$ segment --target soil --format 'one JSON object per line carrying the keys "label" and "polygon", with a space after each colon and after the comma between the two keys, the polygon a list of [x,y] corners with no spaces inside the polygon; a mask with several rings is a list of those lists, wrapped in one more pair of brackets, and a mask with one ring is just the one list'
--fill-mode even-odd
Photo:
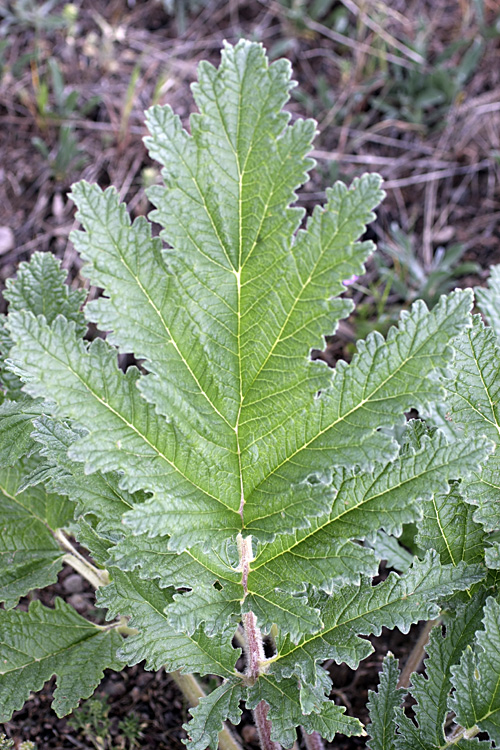
{"label": "soil", "polygon": [[[67,237],[76,224],[67,191],[75,179],[117,185],[133,217],[150,212],[144,188],[159,179],[158,171],[148,158],[143,145],[143,111],[154,102],[169,103],[186,124],[193,105],[189,85],[196,77],[196,64],[203,58],[217,64],[222,43],[244,37],[263,41],[271,57],[288,56],[299,86],[288,107],[293,116],[315,116],[320,134],[315,144],[317,168],[298,199],[307,212],[324,199],[325,187],[338,177],[347,181],[365,171],[379,171],[386,181],[387,196],[368,235],[382,245],[394,245],[393,224],[397,224],[407,238],[414,257],[428,273],[441,248],[460,243],[466,260],[480,265],[457,280],[461,287],[485,282],[489,265],[500,262],[500,30],[498,0],[483,0],[481,4],[440,0],[394,0],[389,4],[377,3],[367,22],[362,12],[353,16],[351,0],[317,3],[292,0],[178,0],[172,3],[152,0],[77,0],[71,4],[50,0],[41,14],[20,14],[21,0],[0,2],[0,286],[34,250],[51,251],[61,258],[74,286],[89,286],[80,274],[80,261]],[[50,711],[51,682],[2,728],[17,743],[32,739],[40,750],[99,747],[103,750],[132,747],[123,734],[123,719],[136,715],[141,733],[136,746],[161,750],[180,750],[185,733],[181,726],[188,716],[186,703],[167,673],[147,673],[139,664],[119,674],[108,673],[96,694],[106,700],[110,729],[104,741]],[[464,45],[481,44],[482,54],[441,111],[439,104],[424,106],[409,118],[405,109],[410,83],[396,86],[395,74],[404,77],[409,64],[408,45],[421,46],[423,28],[427,33],[426,61],[419,73],[423,79],[434,70],[453,72],[463,61]],[[330,665],[335,699],[365,723],[367,691],[376,687],[382,658],[389,649],[404,663],[420,628],[416,625],[407,637],[391,631],[372,639],[375,650],[355,674],[344,665]],[[91,592],[65,569],[57,585],[32,594],[48,605],[61,595],[83,614],[95,616]],[[372,263],[358,286],[350,291],[356,302],[368,305],[370,324],[377,325],[376,299],[381,277]],[[315,353],[333,364],[339,356],[349,356],[350,346],[360,333],[355,320],[348,320],[325,353]],[[257,746],[254,730],[246,714],[238,731],[246,750]],[[346,750],[365,747],[364,738],[337,738],[331,748]],[[399,309],[409,302],[391,289],[385,305]],[[63,83],[62,94],[55,92],[51,70],[54,60]],[[386,53],[403,60],[392,69]],[[78,91],[77,104],[69,106],[67,96]],[[48,102],[43,104],[44,86],[48,86]],[[69,147],[62,134],[69,126]],[[473,9],[482,5],[482,18]]]}

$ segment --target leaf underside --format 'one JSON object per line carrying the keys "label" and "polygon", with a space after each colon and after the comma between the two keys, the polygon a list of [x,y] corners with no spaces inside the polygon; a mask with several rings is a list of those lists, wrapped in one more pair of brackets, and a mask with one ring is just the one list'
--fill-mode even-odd
{"label": "leaf underside", "polygon": [[[350,186],[335,184],[301,229],[303,211],[292,205],[314,162],[309,158],[315,122],[291,119],[283,109],[291,87],[289,64],[281,59],[269,66],[261,45],[242,42],[224,49],[219,69],[202,62],[193,92],[199,112],[191,116],[188,133],[169,107],[154,106],[147,114],[149,153],[163,165],[163,185],[148,190],[161,237],[154,237],[144,216],[132,223],[115,190],[79,183],[71,191],[83,229],[71,235],[84,264],[82,274],[105,294],[85,306],[85,316],[108,336],[85,342],[80,293],[62,290],[60,269],[41,255],[9,287],[10,313],[4,330],[10,375],[24,380],[24,395],[14,385],[0,411],[0,431],[15,430],[13,445],[0,448],[0,459],[6,467],[28,452],[38,456],[23,476],[22,494],[4,493],[13,507],[45,489],[56,498],[71,498],[69,514],[55,526],[40,518],[40,560],[53,530],[67,523],[110,574],[111,582],[97,596],[110,618],[123,614],[139,632],[122,642],[115,631],[90,630],[85,645],[71,641],[71,623],[66,627],[72,653],[85,655],[92,642],[119,647],[118,658],[100,657],[101,668],[145,660],[147,667],[218,675],[224,681],[195,709],[188,727],[192,750],[215,746],[223,720],[239,720],[239,702],[247,696],[248,708],[267,701],[275,740],[290,748],[298,724],[331,740],[336,732],[359,735],[363,727],[330,701],[321,662],[328,658],[355,666],[372,651],[364,637],[388,626],[407,631],[413,622],[439,614],[439,601],[484,579],[482,546],[492,503],[472,500],[467,489],[456,513],[461,530],[435,544],[439,498],[453,496],[455,480],[466,478],[465,488],[482,481],[495,464],[493,430],[471,431],[449,443],[439,431],[404,449],[394,437],[411,408],[424,412],[443,399],[442,371],[450,362],[454,338],[477,335],[469,330],[472,293],[458,290],[429,310],[417,301],[385,339],[376,332],[360,343],[351,363],[340,362],[334,371],[308,357],[352,310],[342,281],[362,273],[373,243],[358,241],[383,195],[378,175],[363,175]],[[236,626],[250,610],[266,634],[276,625],[276,653],[248,693],[235,666],[241,651],[231,644]],[[377,532],[398,538],[405,523],[420,522],[421,547],[430,549],[424,560],[404,558],[405,573],[372,587],[370,579],[378,571]],[[29,689],[37,689],[54,672],[74,684],[55,654],[47,654],[47,669],[31,674]],[[237,548],[237,538],[252,536],[252,559],[243,576]],[[23,619],[71,617],[60,603],[52,616],[35,604]],[[141,367],[118,368],[117,353],[134,355]],[[24,591],[16,584],[5,598],[10,606]],[[56,699],[56,710],[64,711],[79,698]],[[48,305],[41,291],[51,285],[59,290]]]}

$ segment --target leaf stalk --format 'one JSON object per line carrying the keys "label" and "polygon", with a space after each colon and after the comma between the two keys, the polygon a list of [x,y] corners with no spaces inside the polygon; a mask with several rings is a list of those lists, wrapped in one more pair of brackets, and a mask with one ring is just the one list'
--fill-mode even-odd
{"label": "leaf stalk", "polygon": [[61,548],[67,550],[63,559],[65,563],[69,565],[87,580],[90,584],[96,588],[107,585],[110,581],[108,571],[99,569],[86,560],[84,556],[74,547],[61,529],[58,529],[53,533]]}

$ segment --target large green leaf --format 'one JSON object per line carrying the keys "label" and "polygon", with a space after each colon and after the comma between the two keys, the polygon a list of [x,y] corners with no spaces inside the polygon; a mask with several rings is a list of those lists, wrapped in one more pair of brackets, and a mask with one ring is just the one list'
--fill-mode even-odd
{"label": "large green leaf", "polygon": [[87,621],[61,600],[56,599],[55,609],[45,608],[39,601],[32,602],[28,612],[17,610],[7,612],[0,610],[0,722],[9,720],[14,710],[21,709],[32,691],[38,691],[55,674],[58,678],[52,706],[59,717],[68,714],[77,706],[80,699],[89,697],[101,680],[105,668],[121,670],[124,663],[115,655],[122,639],[115,630],[106,630]]}
{"label": "large green leaf", "polygon": [[[428,410],[443,399],[442,372],[452,359],[452,343],[470,324],[471,292],[458,290],[429,310],[418,301],[385,338],[375,332],[360,344],[350,364],[340,363],[334,371],[308,357],[350,312],[353,303],[341,298],[345,279],[362,271],[373,244],[359,241],[382,195],[378,175],[364,175],[349,187],[338,182],[300,230],[303,212],[291,205],[313,162],[307,157],[315,127],[311,121],[294,121],[282,110],[291,88],[289,63],[280,60],[269,66],[261,46],[244,41],[225,48],[219,70],[202,63],[194,93],[199,112],[191,117],[188,134],[168,107],[153,107],[148,116],[150,152],[163,164],[164,187],[154,186],[148,194],[156,209],[151,217],[164,228],[156,239],[144,217],[132,224],[114,189],[103,190],[82,183],[72,189],[83,231],[72,235],[90,282],[105,291],[101,298],[88,304],[85,315],[107,333],[107,340],[83,341],[84,328],[74,292],[63,293],[57,305],[30,307],[22,276],[9,318],[11,371],[24,379],[26,395],[43,400],[46,416],[37,420],[33,437],[41,447],[43,462],[24,484],[42,483],[76,501],[75,527],[101,564],[109,553],[110,585],[99,590],[99,602],[114,615],[126,615],[139,634],[128,637],[120,652],[128,663],[218,675],[227,682],[199,708],[195,742],[214,744],[216,731],[226,714],[235,715],[238,690],[224,687],[243,681],[235,666],[240,652],[231,645],[236,624],[248,610],[256,614],[259,627],[276,635],[277,652],[251,687],[250,704],[267,701],[275,739],[291,744],[297,722],[331,739],[336,731],[359,732],[361,726],[330,701],[318,662],[328,657],[356,665],[372,648],[361,636],[380,632],[381,626],[407,628],[416,620],[437,615],[439,600],[483,577],[482,566],[440,565],[436,553],[374,587],[369,579],[378,567],[375,553],[359,541],[373,539],[380,528],[395,536],[420,514],[420,501],[449,490],[449,481],[480,470],[494,438],[486,431],[447,443],[439,433],[408,449],[397,442],[409,409]],[[118,367],[117,352],[134,354],[139,365],[124,372]]]}
{"label": "large green leaf", "polygon": [[112,351],[98,340],[88,351],[75,340],[70,324],[57,319],[51,329],[25,312],[12,314],[9,327],[17,343],[13,356],[31,394],[56,400],[59,415],[77,420],[91,432],[70,450],[73,457],[88,463],[88,469],[124,471],[124,488],[150,490],[154,498],[127,516],[136,531],[171,535],[169,546],[181,549],[200,541],[225,539],[240,531],[266,538],[307,524],[307,518],[328,512],[332,493],[324,481],[306,482],[308,475],[328,473],[331,466],[369,465],[393,458],[398,446],[378,428],[400,422],[411,407],[421,408],[440,393],[429,374],[449,359],[448,343],[467,322],[471,294],[462,291],[442,300],[431,313],[419,302],[385,341],[376,333],[360,348],[350,367],[339,366],[333,378],[325,365],[308,362],[308,354],[350,309],[350,303],[334,298],[344,290],[342,280],[360,271],[372,245],[356,243],[381,196],[378,176],[364,176],[349,189],[339,183],[329,192],[326,207],[316,209],[305,229],[292,239],[302,213],[287,207],[311,163],[305,156],[315,127],[309,121],[288,125],[288,116],[279,110],[288,97],[290,65],[282,60],[269,67],[260,46],[243,42],[225,50],[219,71],[203,63],[194,95],[201,113],[193,117],[189,136],[168,108],[153,108],[149,115],[151,153],[165,163],[165,187],[152,189],[150,197],[158,208],[153,217],[165,226],[161,237],[171,246],[163,252],[141,219],[131,226],[114,193],[81,185],[73,191],[87,233],[74,238],[85,259],[91,281],[105,289],[106,297],[89,307],[89,316],[111,332],[110,340],[145,361],[150,375],[141,377],[131,369],[125,377],[113,366]]}

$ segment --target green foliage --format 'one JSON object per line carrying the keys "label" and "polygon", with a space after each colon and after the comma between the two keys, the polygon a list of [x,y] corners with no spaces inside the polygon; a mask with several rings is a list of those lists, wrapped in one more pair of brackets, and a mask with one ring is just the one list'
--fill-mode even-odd
{"label": "green foliage", "polygon": [[476,291],[476,298],[478,306],[491,326],[499,342],[500,340],[500,266],[495,266],[491,268],[491,274],[488,283],[488,288],[478,288]]}
{"label": "green foliage", "polygon": [[494,531],[500,527],[500,454],[498,447],[500,439],[500,349],[496,342],[495,330],[485,327],[479,316],[474,316],[472,328],[465,331],[456,341],[455,378],[446,384],[449,392],[449,413],[451,420],[461,428],[466,435],[484,434],[493,441],[497,449],[485,464],[481,471],[472,475],[465,483],[461,491],[465,500],[478,508],[474,514],[474,520],[482,525],[486,531]]}
{"label": "green foliage", "polygon": [[[414,235],[405,233],[396,224],[390,227],[390,239],[380,244],[383,254],[376,256],[375,261],[381,278],[392,292],[396,292],[404,303],[410,303],[417,299],[422,299],[431,307],[435,305],[442,294],[448,293],[456,284],[456,280],[468,274],[477,274],[480,269],[478,263],[461,261],[467,247],[459,244],[450,245],[448,248],[438,247],[433,255],[430,267],[425,266],[415,249],[416,239]],[[386,255],[392,263],[387,263]]]}
{"label": "green foliage", "polygon": [[459,665],[454,668],[452,683],[455,689],[450,707],[456,714],[457,722],[467,730],[477,727],[482,731],[486,731],[497,745],[500,741],[500,696],[498,687],[500,679],[500,606],[493,598],[489,598],[485,606],[484,630],[476,634],[474,650],[469,646],[463,655]]}
{"label": "green foliage", "polygon": [[78,703],[79,699],[90,697],[101,680],[105,668],[121,669],[124,663],[115,656],[121,638],[116,631],[103,629],[94,625],[78,615],[70,606],[58,598],[54,609],[46,608],[38,601],[32,602],[28,612],[18,610],[0,611],[0,721],[7,721],[11,716],[13,711],[21,708],[28,698],[31,690],[40,690],[53,673],[57,675],[57,687],[54,694],[53,708],[59,716],[69,713]]}
{"label": "green foliage", "polygon": [[107,699],[96,695],[96,696],[85,701],[76,709],[72,713],[68,718],[68,725],[74,729],[83,733],[88,741],[98,748],[102,748],[106,746],[105,741],[109,737],[111,728],[111,721],[109,717],[109,707],[107,703]]}
{"label": "green foliage", "polygon": [[[71,170],[80,170],[87,160],[85,153],[80,147],[72,125],[66,122],[72,118],[84,118],[93,110],[100,101],[100,97],[93,97],[82,103],[79,91],[75,89],[67,91],[62,71],[55,58],[48,58],[47,63],[47,74],[39,78],[38,71],[34,78],[36,118],[38,127],[43,133],[43,137],[36,136],[32,138],[32,143],[48,162],[52,175],[56,181],[63,181]],[[20,95],[22,100],[26,100],[29,95],[23,90]]]}
{"label": "green foliage", "polygon": [[239,724],[241,713],[239,706],[243,691],[241,683],[228,681],[215,689],[206,697],[201,699],[197,707],[191,710],[193,722],[183,726],[188,733],[192,750],[204,750],[208,747],[217,750],[219,733],[222,729],[224,720],[229,719],[235,724]]}
{"label": "green foliage", "polygon": [[47,492],[43,487],[31,488],[22,492],[18,491],[22,470],[19,466],[0,470],[0,494],[2,505],[2,533],[0,539],[0,599],[8,609],[18,603],[19,598],[28,594],[32,589],[41,588],[56,582],[58,572],[62,569],[64,554],[54,537],[53,532],[64,525],[72,516],[61,497]]}
{"label": "green foliage", "polygon": [[396,658],[389,652],[383,661],[383,668],[380,674],[380,683],[377,693],[369,690],[369,701],[367,705],[370,712],[370,723],[368,727],[370,738],[368,746],[371,750],[395,750],[394,739],[394,727],[395,712],[401,701],[400,692],[397,688],[399,673]]}
{"label": "green foliage", "polygon": [[[387,74],[387,81],[380,96],[374,97],[370,105],[389,118],[401,119],[428,128],[439,128],[446,120],[446,114],[467,81],[479,65],[485,50],[484,41],[478,36],[472,39],[463,39],[451,44],[435,59],[430,59],[427,47],[428,39],[422,39],[416,48],[423,60],[422,64],[416,64],[409,68],[389,63]],[[454,64],[449,61],[458,55],[458,61]]]}
{"label": "green foliage", "polygon": [[0,24],[0,35],[4,35],[16,28],[29,28],[34,29],[37,33],[43,30],[48,31],[67,26],[69,21],[66,13],[60,14],[56,12],[57,0],[46,0],[40,3],[35,0],[8,0],[0,9],[0,18],[3,19]]}
{"label": "green foliage", "polygon": [[[132,223],[115,190],[78,183],[71,192],[84,230],[72,234],[87,279],[105,293],[85,306],[85,317],[108,335],[87,342],[79,292],[69,291],[53,258],[36,255],[8,287],[10,310],[2,335],[2,375],[7,398],[0,409],[0,457],[7,473],[0,519],[5,530],[5,601],[9,608],[33,586],[49,584],[64,561],[80,571],[98,588],[97,604],[107,610],[108,625],[93,625],[59,600],[53,610],[33,601],[29,610],[0,609],[2,720],[55,673],[58,680],[53,707],[62,716],[91,694],[104,670],[145,661],[147,668],[217,676],[221,681],[193,712],[187,728],[191,749],[214,748],[224,721],[238,722],[243,701],[260,716],[264,705],[272,741],[291,748],[299,725],[332,740],[336,732],[363,734],[362,724],[330,700],[331,682],[321,663],[328,658],[355,668],[373,649],[366,636],[456,611],[465,618],[476,606],[478,628],[485,599],[495,594],[494,529],[498,528],[496,501],[486,490],[477,500],[472,488],[485,485],[497,461],[495,336],[470,316],[472,292],[456,291],[440,299],[431,311],[419,300],[384,337],[375,332],[359,343],[351,363],[340,362],[333,372],[308,356],[352,309],[342,280],[361,273],[373,244],[358,241],[382,196],[378,175],[364,175],[348,187],[337,182],[301,229],[302,212],[291,205],[313,162],[308,156],[315,127],[313,121],[290,121],[283,109],[291,87],[289,64],[281,59],[269,66],[260,45],[244,42],[225,47],[219,70],[202,62],[193,92],[200,112],[191,117],[189,135],[169,108],[156,106],[148,112],[149,152],[163,164],[164,185],[149,188],[160,238],[143,216]],[[371,698],[375,743],[390,725],[395,665],[389,661],[379,696]],[[482,655],[460,658],[467,639],[461,635],[446,669],[446,699],[452,687],[451,666],[461,663],[455,679],[463,684],[471,658],[482,671]],[[445,432],[405,418],[411,408],[437,422],[448,407],[454,424]],[[373,584],[380,560],[390,550],[404,572]],[[409,555],[397,540],[407,524],[417,524],[419,555]],[[139,366],[118,368],[119,353],[133,353]],[[71,546],[69,532],[90,552],[90,561]],[[240,671],[241,637],[246,645],[246,671]],[[271,655],[262,653],[262,633],[269,636]],[[404,716],[394,746],[407,735]],[[473,643],[474,627],[464,630]]]}

